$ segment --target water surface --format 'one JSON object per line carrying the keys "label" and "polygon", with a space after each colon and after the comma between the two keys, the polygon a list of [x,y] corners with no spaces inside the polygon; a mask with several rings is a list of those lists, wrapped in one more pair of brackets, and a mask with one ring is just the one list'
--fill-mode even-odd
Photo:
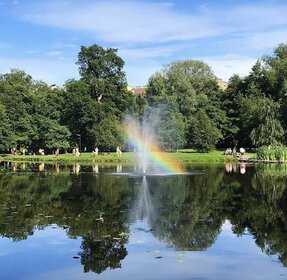
{"label": "water surface", "polygon": [[70,166],[32,164],[0,163],[0,271],[1,279],[121,279],[283,279],[287,279],[287,196],[287,167],[283,165],[260,166],[228,165],[191,166],[188,175],[160,176],[119,176],[123,173],[131,174],[135,169],[121,166],[104,167],[97,165],[83,167],[77,164]]}

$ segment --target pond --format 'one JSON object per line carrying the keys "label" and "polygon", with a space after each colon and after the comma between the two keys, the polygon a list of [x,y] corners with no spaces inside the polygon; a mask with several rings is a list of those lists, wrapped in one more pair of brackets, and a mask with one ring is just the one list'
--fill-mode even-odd
{"label": "pond", "polygon": [[161,176],[146,176],[134,175],[134,168],[119,165],[106,167],[97,165],[83,167],[78,164],[67,166],[21,163],[1,163],[0,164],[0,270],[1,279],[33,280],[46,279],[157,279],[201,279],[287,279],[287,165],[208,165],[190,166],[190,173],[185,175]]}

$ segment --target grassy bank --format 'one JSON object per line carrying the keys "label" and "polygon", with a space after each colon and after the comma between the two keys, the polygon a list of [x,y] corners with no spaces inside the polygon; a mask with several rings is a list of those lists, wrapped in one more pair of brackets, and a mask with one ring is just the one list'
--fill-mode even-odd
{"label": "grassy bank", "polygon": [[[10,155],[3,155],[0,160],[5,161],[37,162],[55,163],[54,162],[67,164],[76,162],[89,164],[93,162],[102,163],[115,163],[132,164],[137,161],[137,155],[131,152],[124,152],[121,156],[117,156],[116,153],[104,153],[100,154],[96,157],[92,157],[92,153],[83,153],[78,157],[76,157],[71,154],[60,154],[58,158],[53,155],[37,156],[39,155],[18,155],[14,156]],[[186,163],[222,163],[236,160],[231,156],[227,156],[223,155],[222,151],[214,151],[207,153],[197,153],[191,150],[180,150],[175,153],[164,152],[160,153],[161,159],[165,161],[180,161]],[[245,156],[250,158],[256,156],[253,154],[248,154]]]}

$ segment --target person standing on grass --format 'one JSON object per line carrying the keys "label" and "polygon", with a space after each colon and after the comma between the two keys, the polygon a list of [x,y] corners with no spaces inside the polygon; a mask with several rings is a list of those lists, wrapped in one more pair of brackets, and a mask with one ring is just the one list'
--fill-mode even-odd
{"label": "person standing on grass", "polygon": [[237,154],[236,147],[236,146],[234,146],[232,153],[235,158]]}
{"label": "person standing on grass", "polygon": [[245,154],[245,150],[242,146],[239,150],[241,156],[243,156]]}
{"label": "person standing on grass", "polygon": [[117,146],[116,151],[117,156],[120,156],[120,148],[121,147]]}
{"label": "person standing on grass", "polygon": [[59,148],[57,148],[55,152],[55,156],[58,157],[59,155]]}

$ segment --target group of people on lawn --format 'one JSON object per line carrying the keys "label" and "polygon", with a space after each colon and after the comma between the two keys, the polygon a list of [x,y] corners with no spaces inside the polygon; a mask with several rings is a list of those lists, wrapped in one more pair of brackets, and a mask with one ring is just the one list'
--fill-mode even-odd
{"label": "group of people on lawn", "polygon": [[[24,155],[27,153],[27,149],[24,148],[19,151],[17,151],[16,147],[12,147],[14,148],[11,148],[11,155],[16,155],[20,153],[20,154]],[[76,157],[78,157],[80,156],[80,152],[78,147],[76,147],[72,149],[72,155]],[[97,146],[92,152],[92,156],[94,157],[98,156],[99,152],[99,148]],[[117,146],[116,151],[116,155],[121,157],[122,151],[120,146]],[[45,155],[45,153],[44,149],[40,148],[38,151],[38,155]],[[55,156],[58,157],[60,153],[60,149],[58,148],[57,148],[54,153]],[[35,156],[35,153],[32,153],[32,151],[28,154],[34,154]],[[86,151],[86,148],[83,150]]]}
{"label": "group of people on lawn", "polygon": [[[235,145],[233,149],[229,148],[228,148],[224,151],[224,155],[234,155],[232,156],[237,157],[238,155],[236,148],[236,147]],[[241,157],[245,154],[245,150],[242,146],[239,150],[239,153]]]}

